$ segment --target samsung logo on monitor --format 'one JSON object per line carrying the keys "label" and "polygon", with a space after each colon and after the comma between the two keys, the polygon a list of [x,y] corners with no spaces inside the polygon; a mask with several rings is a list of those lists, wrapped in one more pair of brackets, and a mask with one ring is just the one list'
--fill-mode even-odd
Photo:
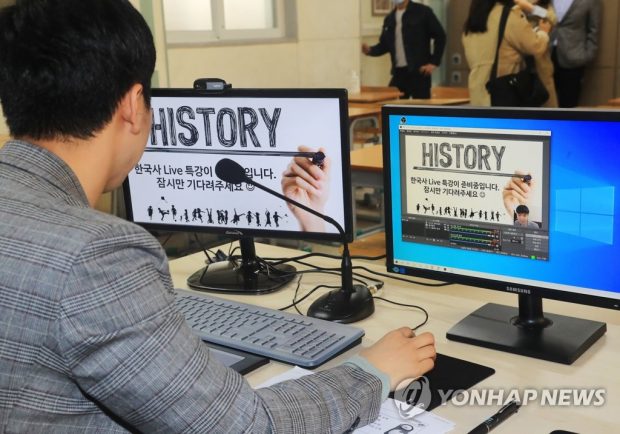
{"label": "samsung logo on monitor", "polygon": [[508,286],[506,288],[507,291],[520,294],[524,294],[531,295],[531,290],[516,287]]}

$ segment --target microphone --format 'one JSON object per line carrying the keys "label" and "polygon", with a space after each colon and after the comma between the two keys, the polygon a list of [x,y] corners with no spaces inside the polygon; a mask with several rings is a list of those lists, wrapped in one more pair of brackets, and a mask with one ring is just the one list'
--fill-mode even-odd
{"label": "microphone", "polygon": [[239,184],[244,182],[275,196],[305,211],[318,217],[334,226],[339,231],[343,244],[343,250],[341,266],[341,288],[325,294],[314,301],[308,310],[307,315],[317,318],[342,323],[352,323],[363,319],[371,315],[374,311],[374,301],[369,289],[365,285],[353,284],[352,262],[344,229],[336,220],[269,188],[248,177],[243,167],[235,161],[225,158],[219,161],[215,167],[215,175],[223,181],[233,184]]}

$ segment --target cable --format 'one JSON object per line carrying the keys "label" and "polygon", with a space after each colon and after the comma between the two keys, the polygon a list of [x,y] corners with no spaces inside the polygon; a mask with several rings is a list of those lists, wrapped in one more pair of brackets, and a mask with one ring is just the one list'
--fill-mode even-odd
{"label": "cable", "polygon": [[334,289],[338,289],[339,287],[338,286],[318,285],[307,293],[301,298],[286,306],[282,308],[281,308],[277,310],[283,311],[288,309],[298,304],[303,301],[309,296],[316,291],[321,288]]}
{"label": "cable", "polygon": [[374,261],[384,259],[386,259],[387,255],[383,254],[385,255],[371,256],[351,256],[351,259],[362,260],[367,260]]}
{"label": "cable", "polygon": [[[266,268],[268,276],[270,268],[275,271],[274,266],[288,262],[294,262],[311,268],[311,270],[296,271],[293,273],[287,273],[279,274],[282,276],[295,275],[299,276],[292,302],[292,303],[277,310],[284,311],[294,307],[299,314],[303,315],[296,306],[303,301],[309,296],[320,288],[335,289],[340,288],[337,286],[319,285],[312,289],[301,298],[297,300],[297,296],[299,291],[303,274],[314,273],[322,273],[336,275],[340,275],[341,267],[329,268],[321,267],[302,261],[311,257],[323,257],[333,259],[341,259],[340,256],[332,255],[321,253],[309,253],[291,258],[258,258],[261,265]],[[363,266],[352,266],[353,270],[363,270],[371,274],[422,286],[437,287],[452,285],[453,283],[449,282],[431,283],[421,282],[403,278],[396,275],[392,275],[378,272],[371,270]],[[385,282],[358,273],[354,273],[354,281],[361,283],[369,287],[374,292],[383,288]],[[420,306],[397,302],[377,296],[373,296],[374,299],[381,300],[396,305],[418,309],[425,315],[425,320],[411,329],[414,331],[426,324],[429,318],[428,312]],[[370,260],[376,260],[386,258],[385,254],[380,256],[372,257],[357,256],[351,258]],[[238,247],[229,251],[229,260],[237,260],[232,255]],[[361,279],[366,279],[374,281],[375,285],[369,285]]]}
{"label": "cable", "polygon": [[[322,267],[309,263],[299,260],[291,258],[290,261],[295,262],[301,265],[312,268],[312,272],[319,272],[327,274],[337,275],[341,275],[341,267],[328,268]],[[301,271],[297,271],[293,273],[288,273],[290,274],[308,273],[311,270],[303,270]],[[262,261],[272,261],[272,258],[261,258]],[[278,263],[268,262],[269,266],[279,265]],[[365,283],[358,279],[357,279],[358,282]]]}
{"label": "cable", "polygon": [[390,300],[377,296],[373,296],[373,299],[384,301],[395,305],[414,308],[420,310],[425,316],[425,317],[424,321],[417,325],[411,328],[414,331],[426,324],[428,322],[429,316],[428,312],[424,308],[420,306],[397,302]]}
{"label": "cable", "polygon": [[355,256],[357,255],[351,256],[352,261],[353,259],[362,260],[368,260],[372,261],[384,259],[388,256],[384,254],[385,255],[371,256]]}
{"label": "cable", "polygon": [[[310,267],[321,272],[325,272],[326,274],[330,274],[341,275],[341,267],[327,268],[317,266],[313,264],[308,263],[298,260],[293,261],[295,262],[305,266]],[[353,280],[356,282],[361,283],[366,285],[366,282],[363,281],[359,279],[354,278]],[[372,279],[370,280],[376,281],[376,279],[369,278]],[[353,274],[359,276],[359,274],[355,273]]]}
{"label": "cable", "polygon": [[295,309],[299,315],[300,315],[304,316],[297,306],[297,302],[296,300],[300,286],[302,277],[303,277],[303,274],[300,274],[298,281],[293,298],[293,302]]}
{"label": "cable", "polygon": [[353,275],[364,279],[368,279],[374,282],[374,285],[368,285],[366,282],[366,286],[372,286],[376,287],[376,291],[377,290],[381,289],[384,285],[386,283],[382,281],[375,278],[363,275],[359,273],[354,272]]}
{"label": "cable", "polygon": [[[331,259],[341,259],[341,256],[322,253],[317,252],[315,253],[310,253],[302,255],[297,257],[289,258],[263,258],[266,260],[273,261],[272,264],[277,265],[283,263],[301,260],[306,259],[312,257],[323,257]],[[376,260],[385,259],[387,255],[381,255],[377,256],[351,256],[351,260],[369,260],[373,261]]]}
{"label": "cable", "polygon": [[204,248],[204,247],[198,237],[196,232],[193,233],[193,234],[196,241],[201,249],[205,254],[209,263],[213,263],[214,262],[208,252],[209,252],[215,256],[217,255],[208,249]]}
{"label": "cable", "polygon": [[163,249],[164,248],[165,250],[165,246],[171,238],[173,236],[174,232],[171,232],[163,242],[161,244]]}
{"label": "cable", "polygon": [[233,247],[235,241],[231,241],[229,245],[229,249],[228,256],[231,257],[232,257],[235,252],[241,248],[238,246]]}
{"label": "cable", "polygon": [[373,271],[365,267],[361,266],[353,266],[352,269],[361,269],[372,274],[388,278],[402,281],[414,284],[423,286],[436,287],[440,287],[452,285],[455,283],[451,282],[429,283],[406,279],[393,275]]}
{"label": "cable", "polygon": [[[298,294],[300,287],[303,274],[312,273],[322,273],[339,275],[340,268],[329,269],[320,267],[304,262],[299,259],[295,259],[291,258],[292,261],[313,268],[310,270],[297,271],[294,273],[300,276],[297,283],[293,298],[292,303],[277,310],[283,311],[293,307],[300,315],[304,315],[296,306],[320,288],[335,289],[340,288],[337,286],[319,285],[312,289],[301,298],[297,299]],[[425,325],[428,322],[429,316],[428,312],[421,306],[397,302],[378,296],[373,296],[373,299],[384,301],[395,305],[413,308],[419,310],[424,314],[425,318],[421,323],[412,327],[414,331]],[[354,272],[354,276],[375,281],[375,285],[369,285],[361,280],[354,277],[354,280],[363,283],[370,288],[373,293],[383,288],[385,282]],[[392,276],[372,271],[364,267],[359,266],[354,268],[362,269],[367,272],[374,274],[392,278]],[[424,283],[412,281],[411,280],[395,277],[393,278],[411,283],[424,285]],[[430,286],[444,286],[452,283],[441,283],[439,284],[426,284]],[[309,257],[309,255],[302,255],[303,259]],[[264,261],[269,260],[266,258],[262,258]]]}
{"label": "cable", "polygon": [[[332,255],[321,253],[310,253],[301,256],[290,258],[263,258],[264,260],[275,261],[270,264],[275,265],[288,262],[295,262],[299,264],[316,268],[316,269],[333,271],[341,269],[339,268],[325,268],[304,262],[301,260],[311,257],[324,257],[332,259],[341,259],[341,256]],[[397,275],[387,274],[374,271],[362,266],[353,266],[353,269],[361,269],[372,274],[380,276],[423,286],[436,287],[448,286],[454,284],[451,282],[429,283],[402,278]],[[386,258],[386,255],[374,257],[355,256],[351,259],[357,259],[374,260]]]}

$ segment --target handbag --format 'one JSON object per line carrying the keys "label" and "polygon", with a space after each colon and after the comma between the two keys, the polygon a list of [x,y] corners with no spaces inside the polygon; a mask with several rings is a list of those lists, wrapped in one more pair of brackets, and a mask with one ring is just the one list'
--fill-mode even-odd
{"label": "handbag", "polygon": [[539,107],[549,99],[549,94],[536,72],[534,58],[531,56],[523,56],[527,67],[520,72],[497,77],[499,50],[503,38],[508,17],[512,6],[508,4],[504,6],[500,22],[498,40],[494,62],[489,80],[486,84],[486,88],[491,97],[491,106],[535,107]]}

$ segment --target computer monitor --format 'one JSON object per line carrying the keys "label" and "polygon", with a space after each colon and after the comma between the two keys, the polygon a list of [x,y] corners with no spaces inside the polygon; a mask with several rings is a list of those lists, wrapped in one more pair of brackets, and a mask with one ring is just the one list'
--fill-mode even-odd
{"label": "computer monitor", "polygon": [[431,278],[518,294],[519,309],[489,303],[462,320],[447,333],[449,339],[568,364],[574,361],[606,331],[605,323],[543,313],[542,299],[547,298],[620,310],[620,214],[618,210],[620,188],[620,111],[594,110],[500,109],[496,108],[385,106],[382,114],[383,126],[386,209],[387,267],[390,272]]}
{"label": "computer monitor", "polygon": [[[188,284],[195,289],[249,293],[271,292],[293,279],[295,268],[288,264],[272,265],[256,257],[252,237],[348,241],[352,238],[352,228],[347,100],[346,89],[229,89],[220,86],[217,90],[185,89],[154,89],[152,93],[152,128],[144,154],[123,185],[128,219],[154,231],[205,232],[230,236],[241,241],[241,258],[209,264],[189,277]],[[345,240],[335,227],[297,208],[288,206],[283,200],[245,183],[237,184],[226,183],[216,176],[215,167],[225,158],[240,164],[249,178],[332,218],[344,228]],[[320,180],[312,170],[321,172]]]}

